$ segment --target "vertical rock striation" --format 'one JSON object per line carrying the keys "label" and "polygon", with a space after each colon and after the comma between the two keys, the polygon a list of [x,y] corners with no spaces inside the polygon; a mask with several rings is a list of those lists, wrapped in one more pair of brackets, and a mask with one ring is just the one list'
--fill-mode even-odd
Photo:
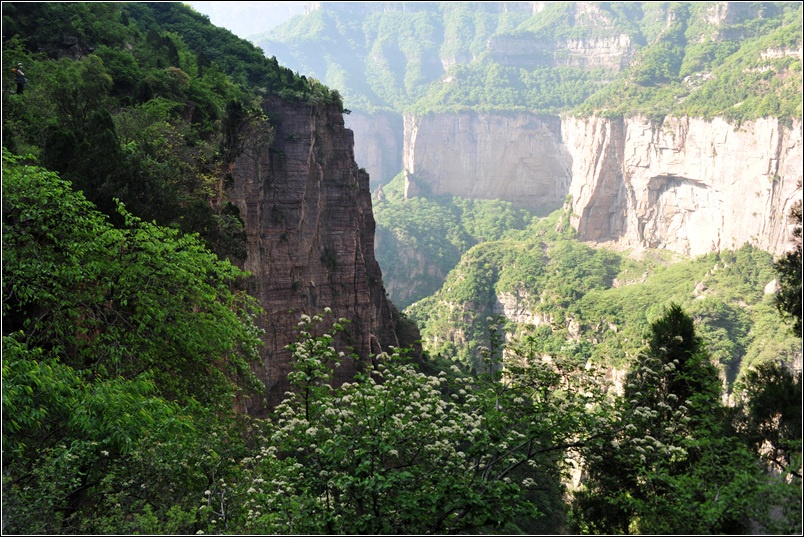
{"label": "vertical rock striation", "polygon": [[785,252],[790,236],[788,213],[793,202],[801,197],[802,159],[802,126],[798,120],[786,125],[778,119],[764,118],[738,126],[719,118],[709,121],[697,118],[667,116],[662,122],[640,117],[609,119],[596,117],[564,119],[526,114],[481,114],[461,113],[405,118],[405,143],[403,163],[407,179],[406,191],[409,196],[425,193],[457,195],[470,198],[501,199],[542,212],[558,209],[567,195],[572,195],[573,223],[581,240],[613,243],[626,248],[661,248],[693,256],[716,250],[740,248],[746,242],[775,254]]}
{"label": "vertical rock striation", "polygon": [[565,120],[562,128],[572,161],[573,224],[582,241],[613,241],[630,248],[662,248],[693,256],[713,251],[738,248],[746,242],[775,254],[783,253],[789,241],[788,215],[791,204],[802,195],[798,184],[802,177],[802,130],[799,121],[787,127],[777,119],[765,118],[737,126],[720,119],[711,120],[667,117],[662,123],[636,117],[623,120],[595,118]]}
{"label": "vertical rock striation", "polygon": [[464,112],[455,114],[420,117],[405,116],[405,147],[403,162],[406,178],[406,194],[410,196],[423,192],[434,194],[451,194],[468,198],[501,199],[538,210],[548,212],[561,206],[569,189],[571,169],[569,156],[562,144],[561,121],[556,117],[542,117],[529,114],[479,114]]}
{"label": "vertical rock striation", "polygon": [[[228,198],[239,207],[247,232],[247,258],[244,268],[253,274],[251,293],[259,299],[267,314],[261,326],[266,330],[266,344],[262,351],[263,364],[256,371],[268,391],[249,406],[249,413],[262,414],[266,406],[278,403],[288,388],[287,375],[290,370],[290,354],[284,347],[295,340],[297,324],[301,314],[314,315],[329,306],[334,316],[348,318],[347,335],[339,342],[344,351],[350,345],[362,360],[391,346],[408,346],[418,339],[416,330],[400,320],[397,310],[386,298],[380,269],[374,257],[374,223],[369,188],[369,176],[355,164],[352,132],[346,129],[339,107],[290,103],[276,97],[267,97],[263,105],[266,114],[275,119],[276,129],[273,144],[260,144],[256,136],[246,136],[243,153],[234,162],[232,170],[233,184],[227,192]],[[360,364],[348,358],[336,371],[338,383],[351,378]]]}

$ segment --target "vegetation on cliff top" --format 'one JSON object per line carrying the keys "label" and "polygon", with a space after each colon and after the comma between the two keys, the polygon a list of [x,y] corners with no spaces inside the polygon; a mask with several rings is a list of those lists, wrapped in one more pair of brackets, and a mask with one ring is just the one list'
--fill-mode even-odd
{"label": "vegetation on cliff top", "polygon": [[[735,408],[722,406],[717,379],[693,318],[676,305],[654,310],[623,397],[609,392],[599,372],[571,344],[548,349],[549,333],[509,334],[489,316],[473,374],[436,356],[424,365],[435,374],[419,373],[401,351],[378,356],[351,383],[332,385],[340,354],[331,344],[342,323],[302,315],[290,379],[296,387],[265,421],[236,412],[258,384],[251,370],[261,335],[254,322],[260,306],[240,289],[247,275],[222,257],[244,255],[238,214],[222,202],[228,164],[240,149],[240,133],[247,129],[269,143],[273,129],[256,102],[263,89],[294,99],[339,104],[338,95],[271,62],[243,65],[253,51],[178,4],[4,4],[4,65],[23,61],[30,84],[18,95],[4,77],[3,224],[3,530],[19,534],[385,533],[610,531],[647,532],[801,532],[801,380],[771,362],[744,375]],[[562,306],[609,291],[615,277],[628,278],[643,268],[619,256],[567,241],[565,220],[540,219],[525,227],[528,216],[507,206],[444,199],[421,207],[463,247],[478,242],[469,277],[455,279],[456,297],[468,298],[536,283]],[[709,285],[720,278],[751,306],[766,275],[758,252],[747,249],[727,255]],[[728,323],[714,324],[740,344],[750,339],[732,299]],[[592,302],[594,313],[630,318],[618,300]],[[581,463],[589,475],[581,491],[568,490],[568,475]],[[783,303],[780,307],[800,323],[800,305]],[[69,58],[48,59],[64,47]],[[500,238],[517,247],[505,252]]]}
{"label": "vegetation on cliff top", "polygon": [[[350,108],[368,111],[381,110],[410,111],[418,114],[454,112],[459,110],[494,111],[528,110],[543,113],[664,116],[669,113],[710,118],[718,115],[737,122],[764,117],[801,118],[801,4],[790,2],[734,3],[727,6],[713,2],[566,2],[548,3],[537,13],[513,4],[507,10],[494,3],[447,2],[423,4],[400,10],[370,3],[326,6],[297,17],[255,41],[268,53],[277,55],[283,62],[341,89]],[[594,56],[596,46],[602,47],[598,60]]]}
{"label": "vegetation on cliff top", "polygon": [[279,65],[275,58],[266,59],[256,47],[209,23],[208,19],[177,3],[3,3],[3,73],[22,62],[28,82],[22,94],[16,94],[14,76],[3,76],[3,144],[13,152],[32,155],[44,166],[69,180],[118,225],[122,223],[112,198],[119,198],[135,216],[190,232],[199,232],[213,252],[241,259],[245,256],[243,231],[237,208],[222,198],[230,163],[243,149],[243,134],[247,131],[271,143],[273,127],[261,108],[262,95],[275,94],[285,99],[343,106],[337,92]]}

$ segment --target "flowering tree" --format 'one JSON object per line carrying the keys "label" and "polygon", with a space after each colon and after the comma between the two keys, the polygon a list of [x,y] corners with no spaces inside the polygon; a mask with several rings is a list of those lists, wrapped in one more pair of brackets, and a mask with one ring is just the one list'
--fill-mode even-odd
{"label": "flowering tree", "polygon": [[443,533],[504,526],[521,518],[538,518],[544,510],[534,489],[543,488],[551,476],[557,481],[565,453],[599,425],[600,414],[589,407],[593,397],[587,374],[581,375],[578,367],[545,362],[521,349],[513,354],[520,363],[479,378],[464,377],[457,367],[432,377],[419,372],[398,352],[380,355],[376,368],[356,375],[355,381],[332,387],[332,372],[342,357],[333,349],[333,334],[312,335],[322,318],[302,316],[299,342],[290,346],[296,363],[291,378],[296,387],[276,410],[274,419],[266,423],[259,444],[251,456],[242,459],[239,479],[217,483],[207,494],[205,505],[216,528],[241,527],[252,533]]}

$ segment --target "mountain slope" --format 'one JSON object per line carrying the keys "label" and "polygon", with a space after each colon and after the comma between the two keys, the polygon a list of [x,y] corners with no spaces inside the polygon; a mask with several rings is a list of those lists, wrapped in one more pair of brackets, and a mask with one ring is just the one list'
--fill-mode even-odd
{"label": "mountain slope", "polygon": [[326,2],[254,41],[270,55],[276,54],[283,63],[341,89],[349,108],[366,112],[378,110],[412,111],[417,114],[473,109],[478,111],[517,110],[616,114],[657,113],[749,120],[768,115],[801,118],[800,86],[801,60],[801,6],[792,2],[615,3],[593,2],[419,3],[407,4]]}
{"label": "mountain slope", "polygon": [[770,360],[782,360],[795,369],[801,369],[801,340],[778,322],[778,314],[773,305],[775,275],[770,254],[748,246],[687,259],[657,250],[634,252],[617,252],[601,248],[594,249],[576,240],[568,225],[568,215],[559,211],[547,218],[535,220],[532,226],[507,240],[484,242],[468,250],[435,293],[409,306],[405,312],[420,325],[426,350],[480,369],[484,347],[489,347],[489,325],[498,324],[509,337],[530,338],[538,353],[568,355],[609,368],[616,382],[618,372],[627,369],[643,346],[642,332],[671,302],[680,305],[697,321],[696,328],[706,340],[710,354],[719,366],[726,391],[751,366]]}
{"label": "mountain slope", "polygon": [[3,112],[4,144],[14,151],[28,155],[69,181],[118,226],[126,226],[117,208],[118,199],[138,218],[200,235],[217,255],[229,258],[252,273],[247,289],[257,295],[265,312],[254,322],[267,333],[257,373],[267,390],[253,397],[247,408],[257,415],[268,411],[263,403],[278,404],[287,388],[290,356],[284,347],[295,340],[294,328],[301,314],[314,315],[326,308],[351,322],[338,350],[354,352],[357,358],[341,369],[339,382],[352,377],[362,361],[390,346],[406,347],[418,339],[415,327],[403,322],[384,294],[381,271],[374,258],[374,225],[367,178],[354,161],[351,133],[343,128],[340,94],[265,57],[252,45],[209,23],[207,18],[177,3],[86,4],[4,3],[4,66],[23,62],[30,84],[21,95],[12,91],[12,82],[4,77]]}

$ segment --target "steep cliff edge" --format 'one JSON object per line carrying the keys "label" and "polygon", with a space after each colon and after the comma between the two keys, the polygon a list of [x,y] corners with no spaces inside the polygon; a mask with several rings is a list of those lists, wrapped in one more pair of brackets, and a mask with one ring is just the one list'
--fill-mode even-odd
{"label": "steep cliff edge", "polygon": [[402,118],[396,114],[388,112],[367,113],[363,112],[353,112],[344,118],[345,124],[354,134],[355,140],[355,159],[368,173],[373,183],[380,184],[385,183],[398,174],[402,167],[401,162],[403,151],[403,131]]}
{"label": "steep cliff edge", "polygon": [[404,163],[410,197],[421,192],[507,200],[543,212],[559,208],[567,194],[572,195],[573,225],[582,241],[611,242],[626,248],[662,248],[692,256],[716,250],[737,248],[746,242],[775,254],[783,253],[789,240],[788,214],[791,203],[802,195],[798,183],[802,177],[802,126],[798,120],[787,126],[778,119],[761,119],[738,126],[725,121],[667,117],[662,122],[638,117],[622,119],[549,117],[523,113],[488,115],[465,113],[405,118],[405,142]]}
{"label": "steep cliff edge", "polygon": [[778,119],[762,119],[737,126],[719,119],[708,122],[701,119],[668,117],[661,123],[636,117],[624,120],[568,120],[563,123],[564,140],[573,159],[573,179],[570,192],[573,198],[574,224],[582,241],[614,241],[626,247],[663,248],[689,255],[737,248],[746,242],[776,254],[783,252],[791,236],[788,224],[789,206],[802,195],[798,184],[802,177],[802,129],[799,121],[786,128]]}
{"label": "steep cliff edge", "polygon": [[571,177],[571,159],[562,142],[560,118],[554,117],[543,117],[530,114],[479,114],[465,113],[425,116],[406,115],[404,119],[405,139],[403,161],[406,178],[406,196],[413,196],[423,192],[434,194],[450,194],[468,198],[499,199],[547,213],[561,206],[569,189]]}
{"label": "steep cliff edge", "polygon": [[[252,402],[249,411],[260,415],[265,404],[277,404],[288,386],[286,377],[290,369],[290,355],[285,346],[295,340],[295,329],[301,314],[314,315],[329,306],[334,316],[348,319],[347,336],[340,343],[344,351],[350,345],[362,360],[391,346],[408,346],[419,337],[415,328],[401,320],[398,311],[386,298],[380,269],[374,257],[374,229],[368,175],[355,164],[352,132],[346,129],[339,107],[288,102],[276,97],[267,97],[263,104],[264,111],[275,119],[276,131],[273,144],[260,144],[258,137],[247,138],[244,151],[234,162],[232,171],[233,183],[226,196],[239,207],[247,232],[247,259],[244,267],[253,274],[253,286],[248,290],[259,299],[266,313],[262,326],[266,331],[266,344],[262,351],[263,364],[256,372],[268,389],[264,396]],[[351,378],[359,364],[348,359],[337,371],[337,383]]]}

